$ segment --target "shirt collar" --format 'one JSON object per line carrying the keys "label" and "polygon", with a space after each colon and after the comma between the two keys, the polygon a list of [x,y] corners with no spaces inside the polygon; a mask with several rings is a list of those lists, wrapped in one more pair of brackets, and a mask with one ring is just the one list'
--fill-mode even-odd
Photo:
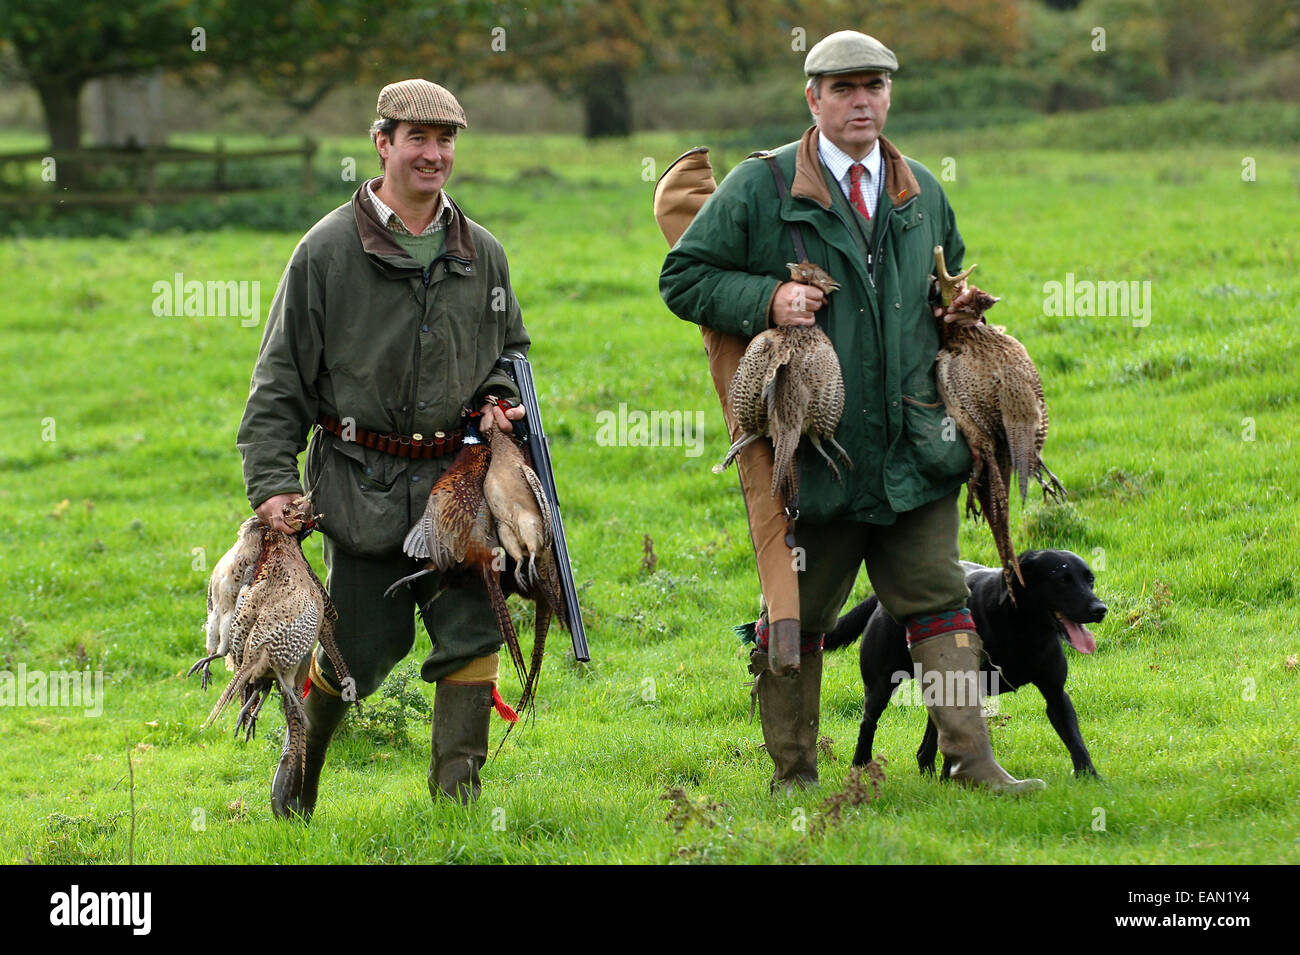
{"label": "shirt collar", "polygon": [[[365,182],[366,195],[373,207],[379,220],[386,225],[389,230],[398,234],[412,235],[399,216],[374,193],[373,185],[382,181],[382,176]],[[421,235],[429,235],[444,229],[451,220],[452,208],[447,192],[444,188],[440,193],[439,206],[432,221]]]}
{"label": "shirt collar", "polygon": [[[856,161],[849,156],[824,135],[818,135],[818,149],[820,161],[828,168],[836,182],[846,183],[850,168]],[[861,162],[869,174],[872,185],[879,187],[883,164],[879,138],[877,138],[872,150]]]}

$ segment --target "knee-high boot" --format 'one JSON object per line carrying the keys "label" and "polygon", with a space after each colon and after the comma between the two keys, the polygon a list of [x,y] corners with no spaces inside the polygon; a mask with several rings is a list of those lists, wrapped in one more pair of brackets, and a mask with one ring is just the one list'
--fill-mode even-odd
{"label": "knee-high boot", "polygon": [[818,785],[817,746],[819,727],[820,689],[822,669],[822,650],[801,654],[799,670],[779,676],[769,670],[769,655],[755,650],[751,655],[749,670],[755,676],[754,695],[757,699],[765,745],[774,763],[774,773],[769,785],[772,793],[787,793],[796,788],[807,789]]}
{"label": "knee-high boot", "polygon": [[1015,779],[999,765],[993,755],[986,722],[982,713],[978,687],[982,644],[977,634],[972,631],[952,631],[927,638],[911,646],[912,659],[920,665],[924,697],[928,711],[938,730],[938,748],[944,756],[952,778],[967,784],[982,786],[996,792],[1022,793],[1045,789],[1042,779]]}
{"label": "knee-high boot", "polygon": [[434,706],[431,757],[428,779],[430,792],[435,801],[442,795],[467,805],[476,800],[481,792],[480,770],[487,758],[490,722],[493,706],[492,683],[460,684],[442,680],[437,683]]}

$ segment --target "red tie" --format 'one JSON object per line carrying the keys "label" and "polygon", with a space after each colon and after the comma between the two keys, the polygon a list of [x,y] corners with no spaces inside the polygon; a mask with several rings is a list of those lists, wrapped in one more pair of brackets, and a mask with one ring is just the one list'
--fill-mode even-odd
{"label": "red tie", "polygon": [[869,221],[871,216],[865,201],[862,188],[865,169],[861,164],[856,163],[851,166],[850,172],[851,176],[851,204]]}

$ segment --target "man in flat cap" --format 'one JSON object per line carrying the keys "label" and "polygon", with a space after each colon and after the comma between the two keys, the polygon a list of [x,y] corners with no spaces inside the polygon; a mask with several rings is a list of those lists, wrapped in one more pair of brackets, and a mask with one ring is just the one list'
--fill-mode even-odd
{"label": "man in flat cap", "polygon": [[[969,596],[958,554],[958,492],[972,465],[961,431],[948,425],[933,375],[942,311],[932,297],[933,248],[942,244],[951,271],[959,269],[965,249],[952,210],[935,176],[883,138],[897,58],[884,44],[860,32],[840,31],[815,44],[805,59],[806,101],[816,123],[798,140],[774,151],[777,178],[768,159],[754,156],[732,170],[670,252],[661,271],[660,290],[669,308],[683,319],[747,339],[773,326],[819,325],[833,342],[844,376],[845,406],[835,438],[854,462],[838,481],[805,441],[800,449],[800,484],[793,560],[799,572],[799,633],[779,636],[799,644],[798,667],[783,665],[768,648],[779,641],[762,617],[751,659],[766,746],[774,761],[773,792],[815,785],[823,636],[834,627],[863,562],[882,607],[905,626],[913,658],[924,670],[946,674],[942,687],[977,677],[981,645],[966,603]],[[996,763],[976,694],[948,693],[929,707],[953,778],[1003,792],[1043,788],[1040,780],[1015,780]],[[842,286],[831,294],[790,279],[786,263],[797,261],[791,228],[797,226],[809,257]],[[969,294],[949,307],[959,313]]]}
{"label": "man in flat cap", "polygon": [[[530,342],[510,282],[506,255],[494,236],[464,215],[444,189],[452,171],[457,133],[467,125],[461,106],[449,91],[424,79],[407,79],[382,89],[371,134],[383,174],[362,184],[351,199],[316,223],[295,248],[272,303],[238,437],[248,499],[265,524],[286,531],[280,507],[309,487],[323,534],[328,590],[338,611],[335,639],[351,674],[342,681],[320,647],[310,663],[305,774],[285,749],[271,787],[275,815],[311,818],[327,747],[350,702],[373,693],[414,644],[417,600],[432,642],[421,677],[436,684],[429,790],[466,803],[477,798],[496,692],[500,635],[482,584],[450,589],[434,574],[385,598],[385,588],[419,568],[402,553],[403,538],[425,508],[431,488],[459,450],[465,413],[480,412],[484,425],[510,431],[523,412],[515,385],[494,363],[507,350],[526,352]],[[303,482],[296,460],[306,445]]]}

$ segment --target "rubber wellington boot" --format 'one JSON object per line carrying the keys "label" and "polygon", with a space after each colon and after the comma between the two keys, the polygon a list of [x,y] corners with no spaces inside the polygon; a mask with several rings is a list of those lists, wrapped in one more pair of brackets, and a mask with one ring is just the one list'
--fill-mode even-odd
{"label": "rubber wellington boot", "polygon": [[1045,781],[1035,778],[1016,780],[999,765],[993,755],[986,722],[981,711],[979,680],[981,641],[974,631],[953,631],[924,639],[911,647],[912,658],[921,668],[923,697],[930,715],[938,730],[938,748],[945,758],[945,766],[950,777],[966,784],[982,786],[996,792],[1023,793],[1045,789]]}
{"label": "rubber wellington boot", "polygon": [[749,672],[755,676],[753,693],[758,703],[765,746],[774,763],[774,773],[769,786],[771,794],[787,794],[797,788],[808,789],[818,785],[817,751],[822,653],[803,654],[798,670],[779,676],[770,670],[768,654],[756,651],[751,654]]}
{"label": "rubber wellington boot", "polygon": [[434,705],[431,760],[428,779],[430,794],[436,802],[441,795],[467,805],[476,800],[481,790],[479,771],[487,759],[490,719],[493,709],[492,684],[459,684],[441,681],[437,685]]}
{"label": "rubber wellington boot", "polygon": [[324,764],[326,751],[333,735],[348,709],[349,703],[318,688],[314,687],[303,702],[307,720],[305,751],[305,766],[300,767],[297,761],[289,752],[289,740],[286,733],[285,747],[272,782],[271,802],[274,815],[279,818],[299,817],[305,821],[310,821],[317,798],[320,773]]}

